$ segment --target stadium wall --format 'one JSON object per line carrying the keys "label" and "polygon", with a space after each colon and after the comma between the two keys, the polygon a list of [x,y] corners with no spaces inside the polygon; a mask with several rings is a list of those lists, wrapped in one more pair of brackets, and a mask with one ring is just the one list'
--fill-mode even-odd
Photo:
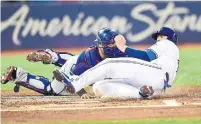
{"label": "stadium wall", "polygon": [[2,3],[1,10],[1,51],[10,50],[15,50],[47,48],[72,48],[92,45],[98,31],[100,29],[104,27],[108,27],[119,32],[125,36],[129,45],[136,45],[151,44],[154,42],[150,37],[153,32],[163,26],[168,26],[174,28],[180,37],[180,44],[191,43],[191,44],[195,43],[196,44],[201,42],[201,13],[200,9],[201,3],[200,1],[188,1],[184,2],[108,2],[36,2]]}

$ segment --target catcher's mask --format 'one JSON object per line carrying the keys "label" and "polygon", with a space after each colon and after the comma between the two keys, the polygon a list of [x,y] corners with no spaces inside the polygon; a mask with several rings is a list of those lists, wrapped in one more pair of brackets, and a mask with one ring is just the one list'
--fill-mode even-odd
{"label": "catcher's mask", "polygon": [[103,48],[103,50],[105,57],[109,58],[120,57],[124,56],[124,53],[122,52],[116,47],[114,38],[119,34],[117,33],[116,32],[111,30],[108,28],[104,28],[100,30],[99,30],[96,40],[93,42],[97,43],[98,48]]}

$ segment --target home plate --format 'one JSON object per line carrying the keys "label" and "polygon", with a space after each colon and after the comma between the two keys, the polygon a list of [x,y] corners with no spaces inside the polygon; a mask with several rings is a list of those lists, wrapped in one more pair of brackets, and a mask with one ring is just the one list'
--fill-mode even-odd
{"label": "home plate", "polygon": [[180,106],[175,99],[171,100],[163,100],[163,102],[164,102],[166,106]]}

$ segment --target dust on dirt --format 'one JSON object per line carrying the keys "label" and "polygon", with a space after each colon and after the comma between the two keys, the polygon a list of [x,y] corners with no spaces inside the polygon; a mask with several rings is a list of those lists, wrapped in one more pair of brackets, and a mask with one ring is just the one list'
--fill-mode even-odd
{"label": "dust on dirt", "polygon": [[[116,99],[110,99],[105,100],[95,99],[83,100],[76,96],[43,96],[28,90],[25,90],[17,94],[13,93],[10,91],[2,91],[1,107],[2,111],[2,122],[47,122],[70,121],[97,120],[129,120],[145,118],[185,117],[201,117],[201,104],[193,105],[196,103],[201,103],[201,86],[193,86],[189,87],[185,86],[176,86],[169,89],[165,95],[161,96],[157,96],[150,100],[128,99],[124,99],[120,100]],[[175,99],[179,106],[153,107],[159,105],[164,105],[164,100],[171,100]],[[136,106],[138,107],[131,107]]]}

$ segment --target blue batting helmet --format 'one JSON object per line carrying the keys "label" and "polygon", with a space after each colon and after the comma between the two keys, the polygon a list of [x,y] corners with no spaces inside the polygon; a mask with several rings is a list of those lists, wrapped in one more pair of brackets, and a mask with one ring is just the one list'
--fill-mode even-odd
{"label": "blue batting helmet", "polygon": [[103,48],[104,54],[105,56],[110,58],[117,57],[121,57],[125,55],[125,54],[120,51],[116,46],[111,46],[113,47],[107,46],[110,44],[114,44],[115,42],[114,38],[118,35],[118,33],[108,28],[104,28],[100,30],[99,29],[98,34],[94,42],[97,43],[97,44],[99,48]]}
{"label": "blue batting helmet", "polygon": [[158,33],[159,34],[165,35],[169,38],[166,38],[176,44],[178,43],[178,37],[175,31],[167,27],[162,27],[161,29],[156,32],[152,34],[152,38],[156,40],[157,40]]}

